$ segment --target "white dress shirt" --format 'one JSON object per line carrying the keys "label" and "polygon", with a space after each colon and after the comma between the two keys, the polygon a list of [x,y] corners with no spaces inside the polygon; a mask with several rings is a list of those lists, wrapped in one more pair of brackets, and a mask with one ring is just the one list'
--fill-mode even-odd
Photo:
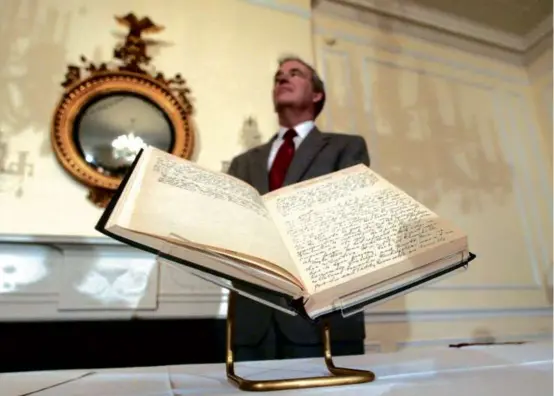
{"label": "white dress shirt", "polygon": [[[300,144],[307,136],[314,127],[315,125],[314,121],[306,121],[297,125],[293,128],[297,134],[293,139],[295,146],[297,150]],[[281,127],[279,130],[278,135],[273,142],[268,159],[268,171],[271,167],[279,149],[284,141],[283,136],[290,128]]]}

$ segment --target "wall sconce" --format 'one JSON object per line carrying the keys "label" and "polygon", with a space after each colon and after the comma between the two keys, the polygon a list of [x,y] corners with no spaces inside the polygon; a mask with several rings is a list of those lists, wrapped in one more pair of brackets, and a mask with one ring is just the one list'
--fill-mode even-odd
{"label": "wall sconce", "polygon": [[[240,143],[244,151],[250,149],[259,145],[262,143],[262,138],[261,134],[259,130],[258,124],[255,118],[250,116],[244,120],[239,138],[240,139]],[[221,162],[221,171],[226,173],[230,164],[230,161],[226,160]]]}

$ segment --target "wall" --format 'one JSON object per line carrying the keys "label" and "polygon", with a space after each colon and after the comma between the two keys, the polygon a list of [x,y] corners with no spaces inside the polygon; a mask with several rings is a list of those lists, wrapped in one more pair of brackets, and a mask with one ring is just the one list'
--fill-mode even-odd
{"label": "wall", "polygon": [[470,339],[494,339],[551,337],[551,300],[545,279],[552,274],[551,229],[552,209],[551,156],[552,134],[545,115],[538,119],[534,108],[551,109],[551,80],[546,81],[547,68],[543,67],[547,53],[529,68],[532,75],[540,67],[541,76],[530,80],[523,66],[406,34],[400,24],[379,17],[362,24],[360,14],[344,11],[341,18],[322,11],[314,13],[314,42],[317,64],[327,82],[329,100],[319,124],[323,129],[362,134],[366,138],[371,154],[372,168],[440,214],[452,220],[468,233],[471,250],[479,257],[467,272],[368,311],[367,321],[368,347],[383,349],[438,344]]}
{"label": "wall", "polygon": [[127,31],[115,23],[113,16],[134,12],[139,16],[149,15],[153,21],[166,27],[164,31],[150,37],[163,42],[151,51],[154,66],[169,76],[180,72],[188,82],[196,111],[197,147],[194,157],[199,163],[213,169],[220,169],[222,161],[229,159],[242,149],[240,135],[244,120],[250,116],[256,117],[263,140],[275,132],[276,126],[271,103],[271,84],[279,56],[292,52],[312,60],[308,0],[273,1],[262,7],[257,1],[239,0],[220,1],[216,0],[164,1],[163,6],[153,7],[150,1],[130,1],[116,0],[92,5],[87,1],[38,0],[10,0],[2,2],[2,36],[0,40],[0,64],[3,69],[0,92],[0,128],[2,139],[8,146],[7,163],[17,163],[19,152],[27,152],[26,160],[34,172],[20,184],[18,178],[4,176],[0,183],[0,234],[44,235],[93,237],[100,236],[92,229],[101,212],[86,201],[86,191],[61,170],[50,147],[49,127],[54,110],[62,92],[61,84],[68,63],[78,63],[81,53],[97,62],[110,60],[115,45]]}
{"label": "wall", "polygon": [[544,150],[544,154],[548,160],[549,170],[552,170],[552,152],[553,142],[552,125],[553,115],[552,111],[553,107],[552,97],[553,77],[552,73],[553,67],[552,35],[538,44],[533,57],[526,67],[528,77],[530,81],[530,93],[534,108],[542,142],[541,146]]}
{"label": "wall", "polygon": [[23,181],[0,178],[0,233],[5,241],[18,234],[29,243],[4,243],[0,248],[3,277],[0,287],[0,320],[33,320],[198,317],[224,317],[226,297],[220,289],[163,265],[160,269],[151,257],[95,237],[92,227],[101,212],[86,201],[86,191],[70,179],[56,163],[49,148],[48,124],[61,89],[60,84],[67,63],[76,61],[81,52],[99,60],[109,57],[118,29],[111,16],[132,10],[168,27],[157,38],[167,43],[155,51],[155,65],[168,74],[182,72],[194,92],[199,146],[194,159],[214,170],[243,148],[240,135],[245,117],[255,116],[263,140],[276,129],[269,94],[277,56],[291,51],[314,61],[327,82],[329,102],[318,124],[324,129],[362,134],[367,139],[374,169],[468,232],[472,249],[480,258],[465,273],[367,312],[367,349],[388,350],[478,339],[514,340],[552,337],[551,302],[545,279],[551,272],[551,143],[551,117],[540,109],[550,99],[544,65],[550,54],[536,59],[528,68],[402,33],[402,28],[382,20],[364,25],[324,13],[311,14],[308,0],[278,0],[272,1],[214,0],[164,1],[164,7],[151,7],[147,1],[110,1],[90,6],[83,1],[8,1],[3,3],[0,44],[0,128],[9,147],[8,162],[16,162],[20,151],[28,153],[26,159],[33,167],[33,175]]}
{"label": "wall", "polygon": [[242,135],[245,120],[252,115],[257,125],[256,130],[265,141],[277,128],[271,102],[271,89],[278,58],[284,54],[295,53],[311,61],[313,57],[309,0],[275,0],[263,2],[255,0],[164,0],[163,5],[154,6],[151,1],[114,0],[92,3],[82,0],[7,0],[2,2],[0,21],[0,119],[1,141],[8,150],[0,153],[8,168],[24,160],[26,170],[33,169],[24,179],[4,173],[0,173],[0,321],[103,319],[202,317],[225,317],[225,294],[218,288],[166,266],[158,268],[153,257],[113,243],[92,230],[102,212],[86,200],[87,190],[72,180],[57,163],[50,146],[49,127],[56,104],[62,92],[61,84],[68,64],[78,62],[81,53],[97,62],[110,60],[114,46],[127,32],[115,23],[113,16],[134,12],[139,17],[147,15],[167,29],[151,38],[162,42],[151,51],[154,66],[169,76],[180,72],[188,82],[194,102],[197,145],[193,159],[214,170],[245,148]]}

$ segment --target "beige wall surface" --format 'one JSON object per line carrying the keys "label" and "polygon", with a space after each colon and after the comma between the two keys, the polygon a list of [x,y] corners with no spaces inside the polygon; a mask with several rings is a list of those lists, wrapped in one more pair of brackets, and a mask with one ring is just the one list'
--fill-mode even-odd
{"label": "beige wall surface", "polygon": [[549,171],[552,172],[553,135],[552,130],[553,112],[553,84],[553,62],[552,39],[551,37],[546,48],[541,48],[540,53],[526,67],[530,84],[530,93],[532,102],[536,112],[536,116],[542,140],[542,147],[548,160]]}
{"label": "beige wall surface", "polygon": [[87,191],[71,179],[56,162],[50,144],[49,131],[52,114],[62,93],[61,84],[68,64],[78,63],[81,53],[96,62],[111,60],[114,47],[127,32],[115,22],[114,15],[124,15],[132,11],[139,17],[148,16],[156,23],[165,26],[165,30],[149,37],[163,42],[151,51],[154,67],[169,76],[179,73],[187,80],[196,111],[194,118],[197,145],[193,158],[207,167],[220,170],[223,162],[242,151],[241,134],[244,121],[251,116],[257,121],[259,132],[264,140],[273,134],[277,127],[271,103],[271,86],[278,58],[284,54],[294,53],[313,61],[309,0],[272,1],[273,7],[259,5],[257,1],[239,0],[167,0],[155,7],[151,1],[104,0],[99,2],[52,0],[8,0],[2,2],[0,48],[0,139],[8,147],[6,163],[17,163],[21,152],[33,169],[32,175],[23,179],[2,174],[0,180],[0,234],[99,236],[92,228],[102,212],[86,200]]}
{"label": "beige wall surface", "polygon": [[[326,81],[329,99],[319,124],[325,130],[360,134],[366,138],[373,168],[439,214],[453,221],[468,233],[471,249],[479,258],[465,273],[368,311],[368,321],[380,313],[409,311],[412,315],[387,324],[368,325],[368,343],[374,337],[391,349],[401,339],[409,340],[408,345],[444,337],[498,338],[513,333],[551,333],[551,317],[552,236],[552,136],[551,121],[552,99],[552,52],[544,54],[527,67],[433,43],[404,34],[385,21],[370,26],[318,12],[314,16],[314,44],[318,68]],[[429,312],[458,312],[448,320],[453,323],[439,323]],[[477,318],[476,313],[494,312],[505,312],[507,317],[500,320]],[[545,317],[529,319],[528,315],[541,316]]]}
{"label": "beige wall surface", "polygon": [[[294,53],[314,62],[327,84],[328,103],[318,124],[323,130],[360,134],[366,138],[374,169],[468,233],[472,251],[479,257],[467,272],[367,311],[367,350],[387,350],[471,340],[529,340],[552,336],[552,46],[525,67],[406,34],[385,22],[369,25],[310,10],[310,0],[167,0],[154,7],[150,1],[100,1],[93,4],[80,0],[4,0],[0,16],[0,144],[7,149],[3,158],[7,165],[27,161],[25,179],[0,173],[0,235],[98,236],[92,229],[101,212],[86,200],[87,191],[68,176],[57,163],[50,148],[49,125],[58,98],[66,66],[84,54],[96,61],[110,60],[113,47],[124,31],[113,22],[113,15],[132,11],[140,16],[147,15],[167,29],[155,37],[164,43],[152,51],[154,66],[168,75],[180,73],[187,79],[194,101],[198,145],[193,159],[214,170],[245,148],[242,135],[245,118],[254,117],[262,140],[267,140],[277,127],[271,106],[270,91],[277,58],[284,53]],[[16,258],[23,268],[37,268],[34,280],[19,278],[19,292],[0,294],[0,318],[42,319],[131,316],[162,317],[224,315],[225,296],[195,279],[149,266],[141,306],[124,300],[101,300],[76,287],[79,279],[90,279],[124,257],[133,257],[138,253],[100,247],[72,246],[61,257],[59,251],[39,246],[26,249],[14,245],[1,251],[0,264]]]}

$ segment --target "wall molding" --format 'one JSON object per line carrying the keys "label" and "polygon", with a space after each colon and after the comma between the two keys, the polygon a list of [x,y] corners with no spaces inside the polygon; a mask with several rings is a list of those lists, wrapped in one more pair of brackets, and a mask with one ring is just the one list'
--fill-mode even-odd
{"label": "wall molding", "polygon": [[[469,337],[451,338],[425,339],[409,341],[392,342],[397,350],[409,348],[435,348],[440,347],[449,349],[449,345],[453,345],[465,343],[486,343],[525,342],[529,343],[536,342],[552,342],[552,333],[545,333],[528,333],[512,335],[504,335],[496,336],[492,335],[487,337]],[[383,341],[368,340],[367,335],[364,344],[365,353],[379,353],[388,352],[383,350]]]}
{"label": "wall molding", "polygon": [[[534,281],[536,285],[541,285],[539,266],[536,252],[533,246],[533,235],[531,232],[532,227],[527,216],[524,194],[526,190],[523,187],[523,181],[521,175],[521,170],[514,169],[513,176],[515,205],[519,215],[521,225],[523,229],[523,236],[531,266]],[[506,105],[502,103],[501,90],[496,90],[490,94],[493,105],[493,111],[495,120],[499,133],[500,143],[509,163],[513,165],[516,160],[516,151],[519,155],[519,150],[514,145],[510,138],[514,135],[512,128],[513,124],[508,121],[504,115],[506,114]],[[508,113],[513,117],[512,112],[508,109]]]}
{"label": "wall molding", "polygon": [[552,34],[553,28],[553,16],[549,15],[531,31],[526,35],[524,36],[523,40],[525,48],[525,51],[529,51],[543,40],[547,36]]}
{"label": "wall molding", "polygon": [[27,244],[54,245],[61,244],[61,245],[70,244],[96,246],[109,245],[126,246],[126,245],[109,237],[101,235],[94,237],[77,236],[67,235],[38,235],[24,234],[26,235],[18,234],[0,234],[0,243]]}
{"label": "wall molding", "polygon": [[[370,13],[391,18],[418,26],[429,28],[439,33],[447,33],[462,38],[480,43],[484,43],[505,50],[523,54],[531,49],[552,31],[552,15],[547,17],[531,31],[525,35],[521,36],[505,32],[442,12],[416,4],[407,3],[400,0],[322,0],[313,2],[316,9],[323,7],[325,3],[353,8],[358,12],[361,10]],[[306,19],[312,19],[312,10],[277,0],[243,0],[244,2],[269,9],[290,14]]]}
{"label": "wall molding", "polygon": [[[498,95],[500,92],[494,83],[487,84],[468,81],[463,78],[453,77],[446,72],[441,73],[429,71],[423,68],[404,66],[397,62],[385,61],[365,55],[362,60],[361,70],[363,78],[364,112],[367,116],[372,107],[370,102],[371,96],[367,69],[369,63],[376,63],[388,67],[411,71],[415,73],[429,75],[485,91],[491,93],[491,103],[494,110],[494,119],[498,127],[499,137],[505,155],[509,162],[513,163],[515,149],[512,144],[508,144],[510,134],[506,132],[505,118],[502,111],[501,100]],[[474,285],[448,285],[434,284],[429,286],[426,290],[457,290],[462,291],[477,290],[526,290],[539,291],[543,289],[540,273],[540,269],[548,264],[545,260],[543,242],[541,248],[543,254],[541,266],[533,248],[530,231],[532,227],[528,221],[525,202],[522,197],[523,191],[528,191],[520,186],[521,181],[516,176],[514,192],[515,205],[519,213],[520,220],[524,229],[524,238],[534,283],[530,284],[496,284]],[[523,86],[529,86],[529,81],[525,79],[515,79],[508,76],[498,75],[488,70],[477,68],[417,51],[412,51],[400,48],[395,48],[364,38],[342,35],[341,37],[358,44],[374,48],[376,47],[387,52],[440,64],[458,70],[462,70],[490,77],[495,77],[496,81],[507,82]],[[341,56],[347,56],[347,52],[343,50],[331,49],[324,45],[319,47],[320,54],[315,54],[321,61],[322,77],[325,81],[327,72],[326,61],[328,54],[335,54]],[[372,151],[378,151],[373,136],[375,132],[374,117],[368,117],[370,128],[368,143]],[[333,113],[326,113],[326,121],[327,129],[331,129]],[[376,164],[379,160],[378,156],[372,155],[372,163]],[[325,29],[315,29],[319,34],[329,33]],[[525,120],[528,125],[530,114],[525,112]],[[538,137],[537,130],[533,127],[533,133]],[[520,97],[522,97],[520,93],[514,93]],[[513,111],[508,112],[513,116]],[[535,232],[541,232],[535,228]],[[521,163],[526,163],[527,159]]]}
{"label": "wall molding", "polygon": [[366,340],[364,343],[364,347],[365,353],[379,353],[383,352],[382,347],[382,343],[377,341],[368,341],[366,336]]}
{"label": "wall molding", "polygon": [[[354,101],[352,93],[352,77],[351,68],[349,67],[350,61],[350,54],[346,51],[331,49],[326,47],[322,49],[321,60],[321,75],[324,81],[327,73],[327,62],[329,57],[334,56],[340,57],[344,67],[344,72],[343,77],[345,81],[342,82],[343,88],[347,93],[346,94],[349,108],[353,108],[354,104]],[[334,117],[332,109],[328,107],[325,113],[325,122],[326,130],[332,130],[332,121]],[[351,134],[355,134],[357,130],[356,117],[350,117],[350,124],[348,130],[343,131]],[[326,87],[327,91],[329,91],[329,87]]]}
{"label": "wall molding", "polygon": [[378,312],[365,311],[365,323],[383,323],[430,322],[481,319],[515,317],[553,317],[553,312],[551,307],[528,307],[522,308],[518,307],[516,308],[473,309],[455,310],[457,309],[421,310]]}
{"label": "wall molding", "polygon": [[[521,182],[529,182],[529,177],[520,179],[516,172],[514,183],[514,197],[516,206],[518,210],[524,231],[524,236],[534,281],[533,285],[524,284],[506,285],[469,285],[449,286],[431,285],[429,289],[456,289],[474,290],[479,289],[498,290],[502,289],[523,290],[540,290],[542,286],[540,272],[542,268],[546,268],[549,263],[545,251],[544,236],[539,229],[528,223],[526,204],[530,200],[524,200],[522,193],[534,190],[529,188],[523,188]],[[523,154],[517,147],[510,143],[510,137],[519,136],[518,131],[508,133],[507,126],[502,108],[500,92],[515,96],[522,101],[523,95],[519,92],[513,92],[505,90],[500,90],[493,84],[486,84],[467,81],[462,78],[450,76],[447,72],[441,73],[429,71],[423,68],[405,66],[398,62],[384,61],[375,57],[363,56],[361,70],[364,76],[369,75],[368,67],[369,63],[377,64],[391,68],[395,68],[419,74],[430,75],[453,82],[485,91],[491,93],[491,103],[494,110],[494,119],[498,127],[500,142],[508,161],[513,167],[516,154],[520,157],[517,163],[522,164],[528,163],[529,158],[522,158]],[[421,52],[414,53],[404,50],[400,52],[403,56],[421,59],[456,69],[466,69],[466,66],[436,57],[432,58]],[[540,248],[542,255],[542,265],[540,265],[534,251],[530,234],[531,230],[539,234],[536,239],[540,241]],[[540,165],[547,165],[546,161],[540,153],[536,153],[541,160],[539,164],[541,177],[544,184],[548,184],[544,168]],[[533,124],[530,120],[531,115],[529,107],[525,105],[525,110],[522,116],[526,125],[530,128]],[[365,76],[364,79],[364,103],[371,97],[371,89]],[[538,150],[536,141],[539,137],[537,128],[533,127],[529,130],[533,135],[533,150]],[[393,53],[399,53],[398,49],[379,44],[380,49]],[[549,198],[548,192],[545,185],[541,185],[544,195]],[[533,206],[532,211],[536,223],[538,215]],[[482,69],[478,69],[479,74],[490,74]],[[514,116],[512,109],[508,106],[510,117]],[[363,108],[371,108],[371,104],[365,103]],[[524,85],[529,86],[529,81],[521,81]],[[373,47],[373,43],[366,41],[366,45]],[[550,203],[549,212],[552,216],[552,207]],[[527,167],[521,171],[528,172]],[[512,121],[511,128],[516,124]],[[505,82],[505,77],[500,80]],[[322,52],[327,51],[323,47]]]}
{"label": "wall molding", "polygon": [[302,7],[282,2],[278,0],[241,0],[252,5],[260,6],[266,8],[273,10],[290,14],[300,17],[304,19],[310,19],[312,14],[310,9],[306,9]]}
{"label": "wall molding", "polygon": [[457,61],[449,58],[444,58],[440,56],[400,46],[392,46],[381,42],[377,39],[348,34],[339,31],[316,25],[315,29],[315,33],[321,36],[339,39],[358,45],[381,50],[396,55],[408,56],[417,60],[440,64],[461,71],[493,79],[493,80],[523,87],[527,87],[531,84],[526,76],[518,77],[506,74],[499,70],[492,70],[475,66],[469,63]]}
{"label": "wall molding", "polygon": [[549,120],[551,128],[552,128],[553,118],[554,118],[553,97],[553,84],[552,80],[549,84],[542,89],[542,97],[543,105],[545,106],[545,110],[548,115],[549,113]]}
{"label": "wall molding", "polygon": [[448,34],[495,47],[520,54],[524,54],[546,35],[552,31],[552,16],[547,17],[533,30],[526,35],[522,36],[500,31],[496,29],[448,14],[419,5],[399,0],[327,0],[320,3],[327,2],[346,6],[374,14],[391,18],[396,20],[431,29],[440,34]]}
{"label": "wall molding", "polygon": [[[29,255],[29,260],[34,261],[38,260],[47,264],[49,274],[37,283],[27,286],[20,291],[0,294],[0,321],[84,320],[89,320],[145,318],[159,319],[170,318],[225,318],[227,306],[227,291],[183,271],[183,276],[179,277],[168,267],[157,275],[160,282],[156,292],[156,307],[141,306],[137,308],[98,303],[79,309],[60,309],[60,278],[65,266],[84,265],[92,270],[102,258],[132,259],[150,256],[154,260],[154,256],[142,252],[138,252],[123,244],[101,243],[91,243],[110,241],[106,239],[74,238],[28,237],[36,243],[8,243],[0,244],[1,251],[5,254],[17,254],[21,259],[25,255]],[[529,285],[430,285],[428,291],[455,290],[470,292],[477,290],[497,290],[530,289]],[[409,313],[421,319],[457,315],[472,316],[467,311],[457,313],[448,310],[431,312],[415,311]],[[395,313],[370,314],[371,321],[392,321],[407,320],[408,314]],[[497,314],[514,315],[518,312],[507,310]],[[80,244],[75,240],[86,241]],[[72,244],[66,242],[73,239]]]}
{"label": "wall molding", "polygon": [[[541,181],[539,189],[542,191],[543,199],[539,201],[546,202],[548,216],[551,220],[553,217],[553,209],[552,180],[547,175],[546,168],[547,170],[549,165],[545,154],[541,147],[541,137],[537,123],[532,121],[532,117],[533,111],[530,105],[529,100],[519,93],[515,93],[514,97],[518,100],[518,104],[517,108],[519,108],[528,133],[527,137],[531,137],[531,145],[532,157],[536,162]],[[542,256],[542,270],[548,270],[550,262],[549,253],[552,253],[552,240],[548,241],[547,235],[543,231],[542,217],[538,209],[538,204],[536,204],[530,192],[536,190],[531,185],[529,190],[527,190],[530,196],[529,202],[534,202],[530,206],[533,208],[536,236]],[[525,166],[526,174],[525,179],[530,180],[532,175],[529,167]],[[529,158],[525,158],[524,163],[529,163]],[[521,139],[521,134],[516,135]],[[514,115],[515,111],[510,113]]]}
{"label": "wall molding", "polygon": [[[518,133],[507,133],[507,125],[501,109],[507,107],[502,105],[502,100],[499,95],[500,92],[510,93],[510,91],[501,91],[492,84],[484,84],[467,81],[461,78],[449,76],[447,72],[442,73],[430,72],[422,68],[412,67],[407,67],[398,62],[385,61],[365,55],[362,60],[361,71],[364,76],[369,75],[368,66],[371,63],[393,68],[410,71],[419,74],[429,75],[485,91],[491,94],[491,102],[494,112],[494,120],[498,128],[498,136],[506,159],[512,166],[516,163],[515,152],[520,158],[523,154],[511,143],[510,136],[515,137]],[[540,229],[534,228],[527,217],[527,207],[523,195],[529,189],[523,188],[521,179],[516,171],[514,183],[514,195],[515,205],[519,213],[520,220],[524,229],[523,236],[529,258],[534,284],[494,285],[431,285],[428,289],[443,290],[451,290],[455,289],[462,290],[540,290],[542,286],[540,272],[549,263],[545,262],[540,265],[534,250],[530,232],[540,233]],[[366,78],[364,78],[364,101],[371,98],[371,89]],[[541,250],[544,254],[544,245],[542,241],[545,236],[537,236],[537,240],[541,241]],[[526,112],[523,115],[527,124],[529,124],[530,113]],[[433,61],[449,67],[448,63],[435,59]],[[519,165],[529,162],[527,157],[523,160],[519,158]],[[531,132],[538,138],[538,131],[534,128]],[[371,108],[371,104],[364,103],[364,108]],[[513,111],[509,111],[510,117],[513,117]],[[543,253],[542,261],[547,260]],[[370,135],[369,140],[374,140]],[[325,52],[324,47],[320,51]],[[522,97],[518,92],[518,97]]]}
{"label": "wall molding", "polygon": [[517,341],[531,342],[552,341],[552,332],[545,332],[543,333],[536,333],[508,335],[492,335],[484,337],[451,338],[444,338],[425,340],[419,340],[396,342],[398,349],[411,348],[447,346],[453,344],[467,343],[492,342],[500,343],[505,342],[519,342]]}
{"label": "wall molding", "polygon": [[[97,245],[43,245],[27,243],[14,245],[10,244],[0,245],[2,252],[9,255],[17,254],[21,260],[26,253],[31,261],[42,260],[47,264],[49,274],[38,282],[19,291],[0,294],[0,322],[19,321],[127,320],[135,318],[156,319],[183,318],[191,319],[198,318],[226,318],[228,291],[185,272],[175,274],[170,267],[162,269],[158,275],[159,285],[152,293],[156,293],[156,306],[123,307],[98,304],[82,308],[60,309],[61,285],[59,280],[65,266],[83,265],[87,268],[95,268],[103,258],[120,260],[150,257],[154,260],[154,256],[142,253],[125,246],[120,247]],[[486,309],[453,309],[394,311],[365,311],[366,323],[389,323],[464,320],[506,317],[552,317],[551,307],[534,307],[509,307]],[[488,285],[472,285],[467,291],[471,293],[479,289],[486,289]],[[446,286],[438,290],[454,289]],[[494,290],[506,289],[498,287]]]}
{"label": "wall molding", "polygon": [[[525,342],[529,343],[544,342],[552,342],[552,333],[544,332],[546,333],[528,333],[509,335],[494,335],[483,337],[470,337],[424,339],[408,341],[392,342],[396,350],[411,348],[450,348],[449,345],[453,345],[465,343],[486,343]],[[383,345],[386,341],[369,340],[366,335],[366,340],[364,344],[365,353],[378,353],[389,352],[384,350]]]}
{"label": "wall molding", "polygon": [[[73,310],[58,310],[58,293],[17,294],[1,296],[0,301],[0,322],[33,321],[111,320],[152,319],[226,319],[228,297],[225,291],[197,292],[190,292],[184,289],[181,294],[166,295],[162,294],[158,296],[158,301],[156,309],[142,309],[138,310],[128,309],[106,310],[99,309]],[[415,309],[407,311],[389,311],[373,312],[369,310],[364,311],[365,324],[415,323],[430,322],[449,322],[459,320],[467,321],[476,320],[520,317],[518,318],[553,317],[552,307],[506,307],[487,309],[448,309],[426,310]]]}

